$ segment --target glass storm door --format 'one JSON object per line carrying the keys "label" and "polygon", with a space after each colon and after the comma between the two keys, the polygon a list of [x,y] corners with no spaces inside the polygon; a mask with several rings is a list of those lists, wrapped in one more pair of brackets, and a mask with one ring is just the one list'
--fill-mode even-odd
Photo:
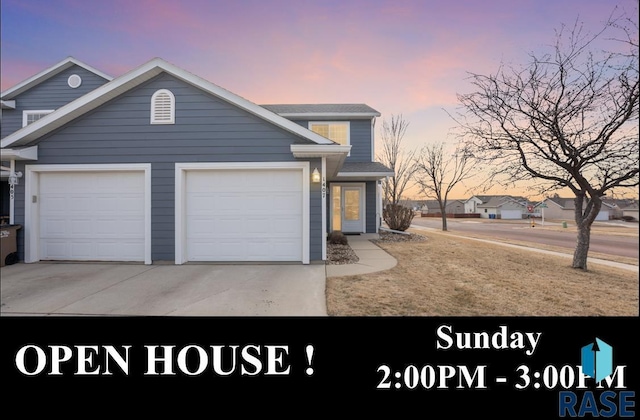
{"label": "glass storm door", "polygon": [[333,212],[332,221],[332,229],[348,233],[359,233],[363,232],[363,210],[362,206],[363,190],[361,186],[338,186],[334,185],[332,188],[332,208]]}

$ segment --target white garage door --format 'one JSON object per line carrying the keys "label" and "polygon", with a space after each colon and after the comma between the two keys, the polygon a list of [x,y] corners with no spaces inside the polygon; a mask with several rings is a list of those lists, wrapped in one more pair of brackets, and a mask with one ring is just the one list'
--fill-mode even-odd
{"label": "white garage door", "polygon": [[144,261],[145,241],[145,206],[144,191],[145,182],[144,172],[44,172],[40,174],[39,199],[39,239],[41,260],[122,261]]}
{"label": "white garage door", "polygon": [[187,171],[186,176],[186,253],[188,261],[301,261],[303,232],[302,219],[302,178],[300,170],[276,169],[236,170],[217,169],[211,170]]}
{"label": "white garage door", "polygon": [[504,219],[522,219],[522,211],[520,210],[501,210],[501,218]]}

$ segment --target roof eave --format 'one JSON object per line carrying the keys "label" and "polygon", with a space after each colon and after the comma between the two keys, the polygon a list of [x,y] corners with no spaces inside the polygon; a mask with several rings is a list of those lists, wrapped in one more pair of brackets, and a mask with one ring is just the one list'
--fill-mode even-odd
{"label": "roof eave", "polygon": [[311,141],[316,145],[336,145],[332,141],[285,118],[224,89],[208,81],[175,66],[159,58],[155,58],[124,75],[119,77],[60,108],[52,113],[2,139],[0,147],[8,147],[14,145],[25,145],[71,121],[81,115],[92,110],[119,95],[163,72],[167,72],[173,76],[199,88],[250,113],[274,124],[296,136]]}
{"label": "roof eave", "polygon": [[39,83],[59,73],[73,65],[77,65],[109,81],[113,80],[113,77],[106,74],[72,57],[67,57],[67,58],[44,70],[8,89],[0,94],[0,97],[6,99],[10,99],[29,89]]}

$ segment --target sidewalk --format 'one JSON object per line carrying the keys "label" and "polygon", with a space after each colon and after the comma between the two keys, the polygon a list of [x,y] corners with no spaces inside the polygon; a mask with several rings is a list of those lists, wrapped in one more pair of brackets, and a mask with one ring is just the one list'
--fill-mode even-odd
{"label": "sidewalk", "polygon": [[349,244],[359,258],[358,262],[354,264],[330,265],[326,264],[326,277],[334,277],[365,274],[390,269],[396,266],[397,260],[382,249],[370,241],[378,236],[376,235],[365,235],[358,235],[348,236]]}

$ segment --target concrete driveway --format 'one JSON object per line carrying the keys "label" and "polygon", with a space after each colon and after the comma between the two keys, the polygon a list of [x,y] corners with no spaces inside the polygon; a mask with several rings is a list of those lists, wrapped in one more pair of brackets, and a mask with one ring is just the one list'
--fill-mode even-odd
{"label": "concrete driveway", "polygon": [[82,263],[41,263],[29,264],[20,263],[0,268],[1,284],[1,304],[0,313],[4,316],[53,315],[166,316],[326,316],[325,286],[326,274],[324,264],[297,265],[157,265]]}

